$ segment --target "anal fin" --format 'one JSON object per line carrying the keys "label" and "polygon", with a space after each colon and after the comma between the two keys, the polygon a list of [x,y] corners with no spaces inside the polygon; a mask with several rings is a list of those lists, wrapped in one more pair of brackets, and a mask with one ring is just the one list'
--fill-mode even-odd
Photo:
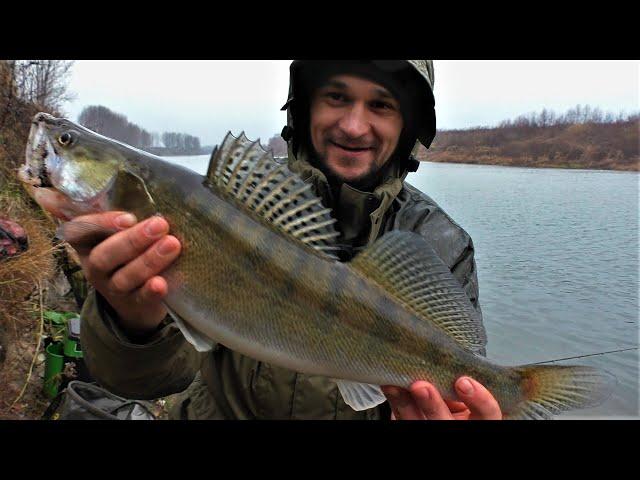
{"label": "anal fin", "polygon": [[355,410],[360,411],[376,407],[387,400],[379,386],[368,384],[354,382],[338,379],[334,379],[337,385],[345,403]]}

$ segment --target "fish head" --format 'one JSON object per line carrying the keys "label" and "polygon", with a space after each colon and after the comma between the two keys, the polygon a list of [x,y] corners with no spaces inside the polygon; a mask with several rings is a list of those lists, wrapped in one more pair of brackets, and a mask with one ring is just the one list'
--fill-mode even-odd
{"label": "fish head", "polygon": [[123,158],[116,148],[109,147],[104,137],[69,120],[55,117],[46,113],[38,113],[33,119],[26,148],[26,162],[19,170],[18,176],[34,199],[46,210],[56,216],[67,220],[81,214],[103,211],[109,208],[106,204],[107,192],[113,183],[123,162]]}

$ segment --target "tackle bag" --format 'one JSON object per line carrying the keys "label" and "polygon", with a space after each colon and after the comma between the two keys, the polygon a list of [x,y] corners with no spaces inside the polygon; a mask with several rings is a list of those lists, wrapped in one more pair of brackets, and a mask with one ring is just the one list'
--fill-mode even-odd
{"label": "tackle bag", "polygon": [[63,391],[54,399],[42,418],[46,420],[156,420],[148,406],[147,402],[126,399],[113,394],[95,384],[78,381],[71,381]]}

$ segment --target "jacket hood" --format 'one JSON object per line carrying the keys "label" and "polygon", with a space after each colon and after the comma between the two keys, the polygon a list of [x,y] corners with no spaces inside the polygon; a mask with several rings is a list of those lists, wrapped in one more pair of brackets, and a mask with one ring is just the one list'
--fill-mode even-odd
{"label": "jacket hood", "polygon": [[[435,115],[433,91],[434,77],[432,60],[355,61],[351,62],[338,61],[334,62],[304,61],[297,60],[291,63],[290,74],[289,96],[282,110],[287,110],[287,124],[281,133],[288,146],[288,167],[314,186],[315,190],[334,211],[338,219],[343,242],[356,245],[372,243],[381,233],[383,220],[403,188],[403,182],[409,171],[416,171],[420,163],[414,157],[420,144],[429,147],[435,135]],[[374,71],[373,78],[383,84],[388,85],[400,95],[411,100],[413,133],[401,139],[401,143],[391,159],[382,169],[379,181],[372,191],[362,191],[347,184],[342,184],[338,191],[331,187],[327,177],[315,162],[308,145],[308,114],[309,102],[301,79],[304,73],[323,72],[323,67],[332,72],[340,71],[343,67],[346,71],[353,71],[356,63],[368,72]],[[398,85],[403,86],[403,81],[407,91],[398,91]],[[296,95],[300,96],[296,102]]]}
{"label": "jacket hood", "polygon": [[435,136],[436,130],[435,101],[433,93],[434,77],[433,60],[370,60],[334,61],[294,60],[290,67],[290,79],[288,99],[282,109],[287,111],[287,123],[282,132],[282,137],[289,145],[289,155],[293,154],[297,157],[308,157],[304,140],[308,126],[308,94],[303,87],[305,72],[309,76],[316,72],[329,71],[338,72],[342,69],[350,71],[357,67],[366,68],[375,75],[374,80],[384,84],[384,79],[400,79],[394,92],[409,99],[414,112],[412,121],[414,129],[409,138],[401,139],[403,151],[392,160],[399,164],[394,169],[404,178],[409,171],[416,171],[419,164],[414,156],[420,144],[429,149]]}

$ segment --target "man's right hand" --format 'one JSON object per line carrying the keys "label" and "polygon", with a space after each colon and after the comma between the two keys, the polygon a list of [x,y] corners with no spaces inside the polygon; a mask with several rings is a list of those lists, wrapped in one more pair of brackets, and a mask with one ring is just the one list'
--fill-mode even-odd
{"label": "man's right hand", "polygon": [[[89,250],[83,249],[76,245],[85,277],[115,310],[119,317],[120,325],[126,333],[138,336],[143,336],[152,332],[160,325],[167,312],[162,300],[168,293],[167,281],[160,275],[179,255],[182,246],[177,238],[168,234],[169,225],[163,218],[155,216],[138,223],[134,215],[124,212],[113,211],[76,217],[73,221],[86,222],[118,231]],[[74,247],[74,238],[66,238],[70,245]]]}

